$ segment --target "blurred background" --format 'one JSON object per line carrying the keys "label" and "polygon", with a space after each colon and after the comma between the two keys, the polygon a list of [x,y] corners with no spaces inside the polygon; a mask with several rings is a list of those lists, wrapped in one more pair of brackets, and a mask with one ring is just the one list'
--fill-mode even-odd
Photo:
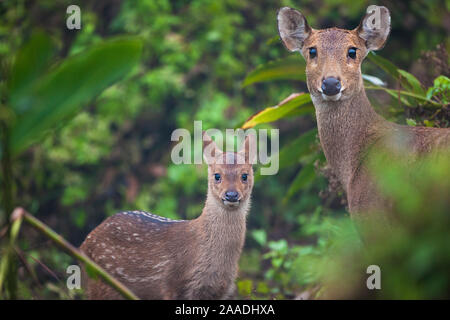
{"label": "blurred background", "polygon": [[[300,79],[304,67],[302,57],[288,53],[278,38],[275,15],[280,6],[299,8],[313,28],[337,27],[354,29],[372,1],[336,0],[261,1],[239,0],[147,0],[133,1],[105,0],[89,1],[5,0],[0,2],[0,58],[2,62],[2,108],[8,104],[16,106],[15,119],[21,119],[20,107],[31,108],[37,100],[15,101],[9,83],[21,75],[12,69],[21,54],[22,61],[31,61],[28,69],[36,67],[41,51],[21,49],[35,39],[39,43],[52,43],[46,66],[50,73],[62,62],[99,47],[109,38],[140,39],[143,46],[140,57],[124,73],[118,74],[86,101],[80,98],[80,106],[68,117],[56,114],[38,141],[31,125],[21,131],[31,132],[30,142],[11,155],[12,205],[24,207],[76,246],[80,245],[88,233],[107,217],[122,210],[143,210],[175,219],[192,219],[200,215],[207,189],[205,166],[172,164],[170,135],[175,128],[193,130],[193,120],[203,120],[203,128],[239,128],[252,115],[281,101],[294,92],[307,92],[306,83]],[[258,178],[254,188],[252,209],[248,219],[248,233],[237,282],[240,298],[284,299],[321,297],[321,274],[317,274],[322,257],[338,243],[333,237],[337,234],[351,239],[352,248],[361,245],[349,219],[342,190],[327,170],[318,142],[313,107],[307,107],[277,121],[261,124],[258,128],[280,128],[281,165],[278,175]],[[427,100],[398,97],[382,90],[369,90],[369,96],[377,112],[392,121],[403,124],[447,127],[449,123],[448,101],[450,2],[445,0],[376,1],[391,11],[392,31],[385,48],[377,54],[390,62],[371,60],[364,63],[362,72],[376,77],[387,83],[387,88],[399,89],[403,83],[385,71],[391,66],[407,71],[419,81]],[[83,297],[82,292],[68,291],[65,285],[66,267],[75,261],[30,227],[24,224],[17,241],[20,259],[17,264],[19,282],[17,296],[26,299],[70,299]],[[447,298],[450,291],[448,225],[440,223],[436,239],[426,238],[427,244],[417,257],[410,254],[421,246],[412,242],[401,245],[393,255],[404,261],[411,259],[392,281],[392,290],[383,291],[382,298]],[[67,30],[67,6],[77,4],[81,10],[81,30]],[[89,69],[74,68],[66,81],[89,78]],[[363,297],[352,288],[331,297]],[[11,123],[5,110],[0,116],[6,127]],[[292,62],[300,70],[294,75],[286,73],[292,66]],[[52,92],[64,92],[64,81],[53,80],[61,85]],[[102,82],[102,74],[114,68],[114,64],[95,75]],[[8,217],[3,206],[0,221],[4,225]],[[267,63],[281,60],[278,69]],[[45,111],[34,125],[46,120]],[[6,242],[6,232],[1,232],[0,241]],[[409,272],[415,280],[399,276]],[[441,204],[437,211],[449,209]],[[39,84],[41,74],[34,75]]]}

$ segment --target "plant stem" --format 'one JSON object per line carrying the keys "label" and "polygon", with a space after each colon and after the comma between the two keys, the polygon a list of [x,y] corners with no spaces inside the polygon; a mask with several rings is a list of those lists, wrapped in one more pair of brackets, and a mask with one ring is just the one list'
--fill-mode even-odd
{"label": "plant stem", "polygon": [[[17,299],[17,258],[14,249],[13,239],[11,236],[11,222],[8,216],[9,213],[12,213],[13,205],[13,190],[12,167],[10,148],[10,133],[7,119],[0,119],[1,148],[1,164],[2,186],[2,201],[4,213],[4,221],[9,227],[9,236],[11,241],[7,248],[2,262],[5,266],[5,272],[2,281],[5,284],[6,294],[9,299]],[[1,111],[7,113],[6,107],[2,102],[1,106],[2,110]],[[0,294],[2,289],[0,285]]]}
{"label": "plant stem", "polygon": [[120,293],[124,297],[131,300],[139,300],[139,298],[126,287],[83,253],[68,242],[46,225],[36,218],[27,212],[22,208],[16,208],[14,211],[15,213],[13,217],[15,219],[22,217],[24,221],[25,221],[38,230],[53,241],[73,257],[84,263],[86,267],[92,270],[103,280],[109,285]]}

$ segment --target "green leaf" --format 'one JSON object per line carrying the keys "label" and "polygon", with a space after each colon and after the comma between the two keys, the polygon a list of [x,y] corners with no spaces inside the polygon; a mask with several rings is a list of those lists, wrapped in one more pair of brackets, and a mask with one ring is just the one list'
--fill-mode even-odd
{"label": "green leaf", "polygon": [[416,94],[424,96],[426,95],[425,91],[418,79],[413,75],[404,70],[399,69],[398,71],[401,75],[403,77],[406,79],[409,85],[409,89],[415,93]]}
{"label": "green leaf", "polygon": [[297,164],[300,158],[308,154],[310,154],[316,151],[312,146],[315,145],[316,141],[317,129],[313,129],[305,133],[295,140],[281,149],[279,156],[279,163],[280,169],[294,164]]}
{"label": "green leaf", "polygon": [[43,77],[33,89],[25,100],[28,105],[16,105],[15,107],[29,110],[20,116],[12,129],[11,137],[12,153],[17,154],[25,149],[31,144],[42,138],[45,133],[76,115],[82,107],[108,87],[121,79],[138,63],[143,43],[137,39],[128,39],[121,38],[103,42],[94,46],[87,50],[66,60]]}
{"label": "green leaf", "polygon": [[304,108],[308,108],[308,112],[312,110],[312,102],[309,94],[301,93],[296,97],[276,106],[270,107],[267,108],[254,115],[245,122],[241,128],[246,129],[256,126],[258,124],[266,123],[275,121],[285,117],[289,115],[295,110],[299,110]]}
{"label": "green leaf", "polygon": [[396,80],[398,80],[403,87],[417,95],[425,96],[425,92],[420,83],[413,75],[405,71],[398,68],[392,63],[388,60],[380,56],[373,52],[370,52],[368,55],[369,60],[374,63],[382,69],[388,74],[392,76]]}
{"label": "green leaf", "polygon": [[399,79],[400,75],[398,71],[398,68],[388,60],[378,55],[372,51],[367,55],[367,56],[371,62],[375,63],[378,66],[386,72],[386,73],[390,75],[395,79]]}
{"label": "green leaf", "polygon": [[274,241],[270,241],[268,245],[271,250],[276,252],[279,253],[283,253],[287,252],[288,248],[288,244],[286,240],[284,239],[279,239],[281,240]]}
{"label": "green leaf", "polygon": [[252,292],[253,284],[252,280],[248,279],[244,280],[238,281],[237,285],[238,289],[239,295],[244,296],[249,296]]}
{"label": "green leaf", "polygon": [[305,68],[305,62],[303,58],[298,55],[294,55],[286,58],[277,60],[261,65],[254,70],[250,72],[244,80],[242,86],[245,87],[251,84],[275,80],[295,80],[306,81]]}
{"label": "green leaf", "polygon": [[256,292],[262,294],[268,294],[270,290],[269,289],[269,288],[265,282],[261,281],[259,281],[256,288]]}
{"label": "green leaf", "polygon": [[311,184],[314,180],[316,175],[315,174],[314,165],[313,163],[309,163],[304,166],[299,172],[290,186],[284,201],[286,201],[299,191],[304,189]]}
{"label": "green leaf", "polygon": [[364,89],[371,90],[382,90],[386,92],[392,96],[392,97],[397,98],[400,96],[402,103],[409,107],[416,107],[416,105],[412,106],[410,102],[409,102],[404,98],[409,97],[410,97],[414,98],[417,102],[417,104],[422,104],[420,103],[426,102],[436,107],[440,107],[441,105],[430,99],[424,96],[416,94],[412,92],[400,90],[388,89],[383,87],[377,86],[370,86],[366,85]]}
{"label": "green leaf", "polygon": [[[33,34],[30,39],[18,52],[15,58],[7,84],[9,95],[9,103],[14,106],[26,105],[25,101],[19,101],[22,99],[26,98],[26,92],[39,78],[43,73],[45,69],[49,66],[51,59],[54,55],[55,51],[55,47],[49,37],[40,31]],[[26,110],[14,110],[19,113],[20,113]]]}
{"label": "green leaf", "polygon": [[99,279],[99,277],[97,272],[94,268],[87,264],[85,264],[85,269],[86,273],[91,279],[95,280]]}
{"label": "green leaf", "polygon": [[267,240],[267,236],[265,230],[261,229],[257,230],[253,230],[251,234],[252,234],[252,236],[255,240],[260,246],[264,246],[265,245]]}
{"label": "green leaf", "polygon": [[408,118],[407,117],[406,122],[409,126],[416,126],[417,124],[415,120],[413,119]]}

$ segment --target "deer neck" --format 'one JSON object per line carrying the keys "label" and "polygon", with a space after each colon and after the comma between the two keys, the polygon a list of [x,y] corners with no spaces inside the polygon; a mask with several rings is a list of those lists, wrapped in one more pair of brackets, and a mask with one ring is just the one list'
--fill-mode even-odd
{"label": "deer neck", "polygon": [[350,98],[340,101],[324,101],[320,98],[311,97],[315,106],[320,141],[328,163],[334,173],[338,178],[346,191],[349,183],[354,173],[360,165],[362,152],[376,137],[377,127],[385,121],[373,109],[365,93],[363,87],[357,94]]}
{"label": "deer neck", "polygon": [[214,269],[218,268],[221,270],[234,270],[237,264],[245,239],[246,225],[246,218],[250,204],[249,198],[242,202],[238,208],[233,210],[225,208],[222,203],[208,191],[207,199],[202,214],[196,221],[198,224],[202,249],[203,261],[214,264],[210,266]]}

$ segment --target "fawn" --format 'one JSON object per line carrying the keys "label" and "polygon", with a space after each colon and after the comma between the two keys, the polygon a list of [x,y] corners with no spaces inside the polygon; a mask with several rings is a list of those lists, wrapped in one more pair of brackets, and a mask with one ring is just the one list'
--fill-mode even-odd
{"label": "fawn", "polygon": [[371,179],[367,163],[368,149],[375,147],[388,147],[398,154],[406,153],[417,159],[422,155],[438,149],[448,149],[450,145],[450,129],[403,126],[387,121],[375,112],[366,96],[360,67],[363,60],[370,50],[379,50],[384,46],[390,31],[390,14],[387,8],[380,6],[370,6],[358,27],[352,30],[346,30],[335,28],[317,30],[310,27],[305,18],[299,11],[286,7],[280,9],[277,16],[280,38],[288,50],[301,52],[306,61],[307,84],[315,109],[320,141],[329,166],[341,183],[347,195],[349,210],[352,217],[365,217],[359,213],[385,210],[390,203],[378,192],[375,182]]}
{"label": "fawn", "polygon": [[[221,299],[232,298],[235,290],[234,282],[237,275],[238,262],[244,242],[246,230],[246,217],[250,207],[250,201],[253,184],[253,172],[250,145],[256,142],[253,135],[247,135],[242,149],[238,152],[221,152],[208,135],[204,132],[203,145],[206,154],[206,148],[210,149],[208,164],[208,191],[205,205],[200,216],[193,220],[172,220],[141,211],[132,211],[119,213],[107,219],[89,234],[80,249],[124,284],[139,297],[143,299]],[[89,299],[120,299],[120,295],[101,281],[87,278],[87,291]]]}

